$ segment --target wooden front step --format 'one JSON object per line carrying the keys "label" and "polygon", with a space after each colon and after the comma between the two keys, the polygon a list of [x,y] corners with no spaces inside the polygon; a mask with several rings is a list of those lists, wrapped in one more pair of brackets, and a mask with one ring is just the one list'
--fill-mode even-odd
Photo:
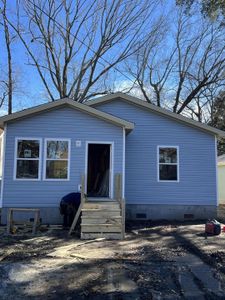
{"label": "wooden front step", "polygon": [[[101,224],[121,224],[122,220],[122,217],[120,216],[115,216],[113,217],[104,217],[106,218],[101,217]],[[99,224],[99,221],[100,223],[99,217],[90,216],[92,217],[90,217],[82,216],[82,224]]]}
{"label": "wooden front step", "polygon": [[117,201],[97,201],[89,202],[84,203],[82,210],[81,225],[81,239],[88,239],[92,238],[101,237],[112,239],[122,239],[122,217],[120,205]]}
{"label": "wooden front step", "polygon": [[81,232],[81,239],[87,240],[90,239],[100,238],[113,239],[117,240],[122,239],[122,237],[121,233],[85,233]]}
{"label": "wooden front step", "polygon": [[83,209],[82,212],[82,216],[87,217],[105,218],[111,217],[111,218],[120,216],[120,210],[111,210],[109,211],[105,209],[106,210],[96,209]]}
{"label": "wooden front step", "polygon": [[114,209],[119,210],[120,208],[119,203],[113,202],[108,202],[110,203],[105,202],[99,203],[100,202],[96,203],[94,202],[90,203],[92,202],[88,202],[84,204],[83,209],[101,209],[112,210],[116,210]]}
{"label": "wooden front step", "polygon": [[121,224],[116,225],[114,224],[82,224],[81,227],[82,232],[85,233],[120,233],[121,231]]}

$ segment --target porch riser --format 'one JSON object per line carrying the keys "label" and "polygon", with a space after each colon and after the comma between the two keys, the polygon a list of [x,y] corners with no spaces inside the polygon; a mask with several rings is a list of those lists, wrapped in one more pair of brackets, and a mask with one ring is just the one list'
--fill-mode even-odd
{"label": "porch riser", "polygon": [[120,224],[121,226],[122,219],[121,221],[121,217],[109,218],[101,218],[99,221],[99,217],[97,218],[89,217],[91,218],[82,217],[82,224],[97,224],[101,223],[102,224]]}
{"label": "porch riser", "polygon": [[121,231],[121,226],[117,225],[113,226],[111,224],[109,225],[99,225],[96,224],[92,225],[81,225],[82,234],[83,233],[120,233]]}
{"label": "porch riser", "polygon": [[108,211],[109,210],[119,210],[120,208],[119,204],[99,204],[89,203],[85,203],[83,207],[83,209],[101,209],[105,210],[104,209]]}
{"label": "porch riser", "polygon": [[104,211],[96,211],[98,212],[94,211],[90,210],[91,211],[82,211],[82,216],[86,218],[116,218],[120,217],[120,212],[116,211],[117,212],[113,211],[108,211],[110,212]]}
{"label": "porch riser", "polygon": [[114,239],[118,240],[122,239],[122,237],[121,233],[81,233],[81,239],[87,240],[88,239],[103,238],[110,239]]}

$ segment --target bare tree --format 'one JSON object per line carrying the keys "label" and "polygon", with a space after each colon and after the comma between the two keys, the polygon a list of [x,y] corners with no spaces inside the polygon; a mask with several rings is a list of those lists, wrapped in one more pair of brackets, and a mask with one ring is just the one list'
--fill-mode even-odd
{"label": "bare tree", "polygon": [[27,18],[16,24],[9,17],[7,20],[8,24],[13,28],[26,50],[29,59],[28,63],[35,67],[50,98],[53,102],[57,98],[70,97],[80,102],[99,94],[104,94],[110,92],[109,88],[104,88],[104,81],[110,82],[109,71],[113,69],[131,55],[147,41],[143,37],[142,30],[150,23],[150,17],[154,10],[158,1],[138,0],[79,0],[75,1],[71,0],[60,1],[54,0],[23,0],[23,6],[19,9],[26,13]]}
{"label": "bare tree", "polygon": [[199,120],[202,118],[202,109],[209,100],[209,95],[208,91],[213,89],[214,93],[224,85],[225,81],[225,76],[224,72],[225,66],[225,58],[224,29],[200,17],[188,17],[180,9],[177,16],[177,22],[174,17],[170,28],[170,34],[168,30],[158,43],[153,47],[146,44],[135,56],[135,63],[130,64],[129,70],[133,76],[137,76],[137,81],[146,101],[151,102],[159,106],[163,106],[168,108],[179,114],[185,113],[191,108],[192,116],[197,116]]}
{"label": "bare tree", "polygon": [[196,0],[176,0],[177,5],[181,5],[186,8],[186,12],[190,14],[192,8],[193,9],[199,9],[200,7],[200,10],[203,15],[208,17],[214,20],[220,17],[225,17],[225,1],[223,0],[213,0],[215,1],[209,0],[200,0],[202,1]]}
{"label": "bare tree", "polygon": [[[0,25],[1,25],[3,29],[5,42],[7,57],[7,70],[5,78],[0,80],[0,88],[2,92],[1,96],[0,97],[0,108],[7,101],[8,110],[8,114],[12,114],[13,84],[13,80],[12,59],[12,52],[11,48],[12,42],[14,38],[10,33],[7,21],[7,1],[5,0],[1,0],[0,3],[2,7],[1,8],[1,14],[2,20],[1,18]],[[0,72],[2,73],[1,76],[4,72]]]}

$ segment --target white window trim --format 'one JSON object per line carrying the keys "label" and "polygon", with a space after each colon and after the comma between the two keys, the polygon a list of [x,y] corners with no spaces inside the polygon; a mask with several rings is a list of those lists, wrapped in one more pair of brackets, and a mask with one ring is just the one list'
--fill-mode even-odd
{"label": "white window trim", "polygon": [[[45,138],[44,141],[44,148],[43,153],[44,151],[43,169],[43,181],[55,181],[53,182],[60,181],[69,181],[70,179],[70,164],[71,146],[71,139],[67,138],[62,138],[58,137],[60,138]],[[57,160],[67,160],[68,164],[68,170],[67,177],[66,179],[56,178],[46,178],[46,161],[49,160],[55,160],[53,159],[47,159],[47,141],[67,141],[68,143],[68,158],[66,159],[54,159]]]}
{"label": "white window trim", "polygon": [[[42,152],[42,138],[36,137],[16,137],[15,140],[14,157],[14,164],[13,179],[16,181],[40,181],[41,179],[41,170]],[[17,160],[19,159],[23,160],[24,158],[17,158],[17,152],[18,140],[35,140],[39,141],[39,158],[37,159],[32,159],[27,158],[25,159],[24,160],[34,160],[38,160],[39,161],[38,166],[38,178],[33,179],[25,178],[18,178],[16,177],[17,169]]]}
{"label": "white window trim", "polygon": [[[179,183],[180,181],[180,161],[179,150],[179,146],[167,145],[158,145],[157,148],[157,181],[161,183],[163,182],[168,183],[168,182],[173,183]],[[161,148],[175,148],[177,151],[177,163],[169,163],[172,165],[177,165],[177,180],[160,180],[159,174],[160,176],[159,167],[160,166],[159,159],[159,149]],[[162,162],[161,164],[163,164]],[[167,164],[166,162],[165,164]]]}
{"label": "white window trim", "polygon": [[2,157],[2,171],[1,188],[0,204],[0,208],[4,207],[3,206],[4,184],[4,178],[5,166],[5,162],[6,150],[5,152],[6,146],[6,140],[7,128],[7,124],[5,124],[4,130],[1,136],[2,136],[3,140],[1,153]]}
{"label": "white window trim", "polygon": [[88,166],[88,145],[91,144],[102,144],[111,145],[110,154],[111,158],[110,159],[110,179],[109,194],[109,198],[112,199],[113,199],[114,195],[114,142],[112,141],[86,141],[85,160],[85,193],[87,193],[87,184]]}
{"label": "white window trim", "polygon": [[219,204],[219,190],[218,175],[218,157],[217,142],[217,138],[215,135],[215,165],[216,171],[215,169],[216,173],[216,205],[218,208]]}
{"label": "white window trim", "polygon": [[123,129],[123,164],[122,179],[122,197],[124,200],[125,196],[125,167],[126,151],[126,131],[124,127]]}

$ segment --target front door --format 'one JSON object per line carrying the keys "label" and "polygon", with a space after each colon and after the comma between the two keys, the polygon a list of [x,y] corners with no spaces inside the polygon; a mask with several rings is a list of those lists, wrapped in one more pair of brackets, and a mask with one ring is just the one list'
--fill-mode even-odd
{"label": "front door", "polygon": [[110,168],[111,152],[111,144],[93,144],[88,144],[87,155],[88,155],[87,160],[88,163],[87,168],[87,197],[95,197],[110,198],[110,176],[111,172]]}

